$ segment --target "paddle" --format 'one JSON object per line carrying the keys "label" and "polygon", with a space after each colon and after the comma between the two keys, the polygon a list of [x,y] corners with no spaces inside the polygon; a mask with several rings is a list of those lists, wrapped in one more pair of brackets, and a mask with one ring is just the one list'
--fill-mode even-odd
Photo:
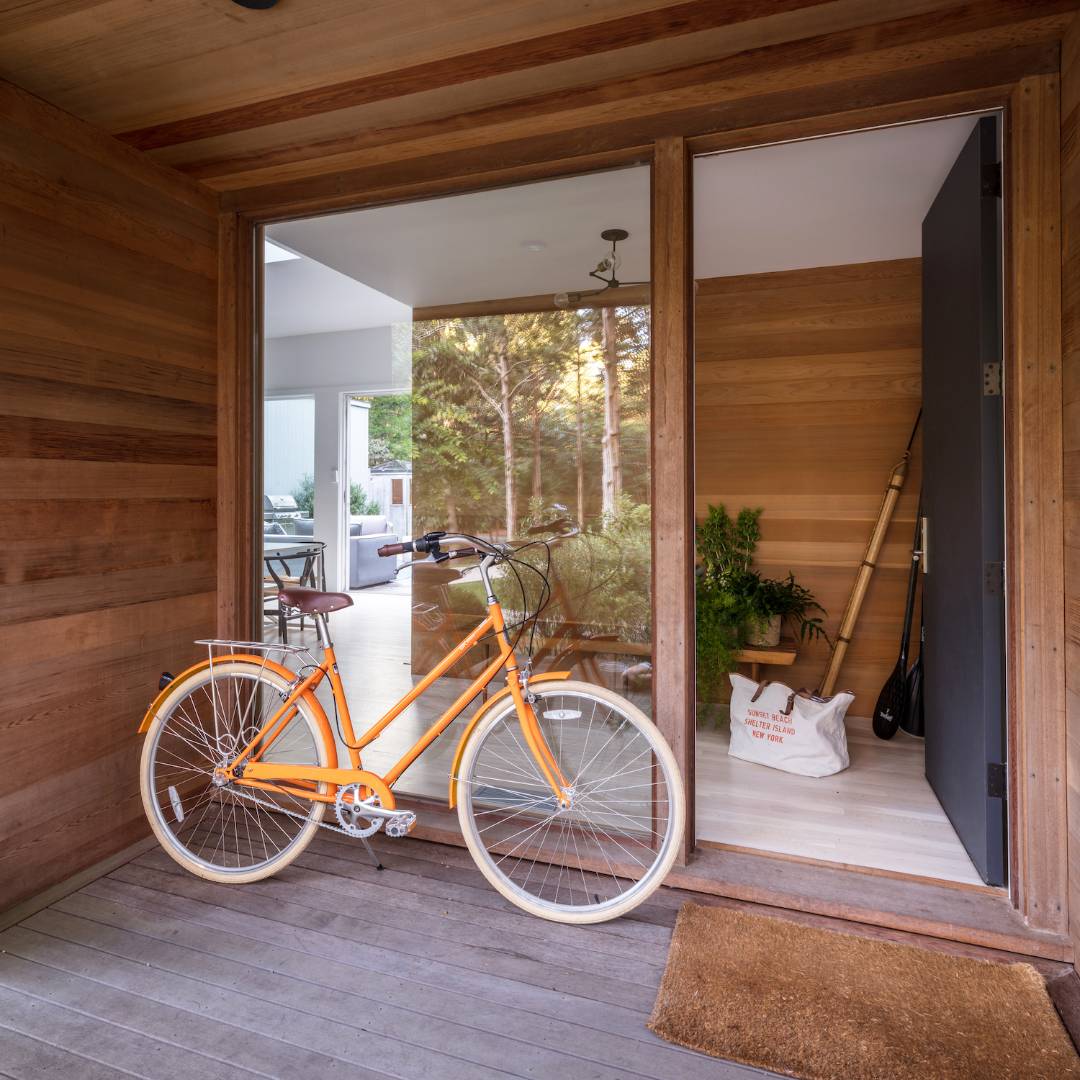
{"label": "paddle", "polygon": [[907,678],[908,688],[908,708],[901,722],[901,729],[913,737],[923,738],[925,732],[923,690],[923,664],[924,628],[920,625],[920,653],[909,670]]}
{"label": "paddle", "polygon": [[[875,735],[883,739],[891,739],[906,719],[911,706],[911,693],[913,688],[909,675],[907,662],[911,628],[921,555],[919,544],[921,517],[921,495],[916,517],[916,524],[904,620],[898,661],[880,693],[873,714],[873,728]],[[917,672],[921,687],[921,666]]]}

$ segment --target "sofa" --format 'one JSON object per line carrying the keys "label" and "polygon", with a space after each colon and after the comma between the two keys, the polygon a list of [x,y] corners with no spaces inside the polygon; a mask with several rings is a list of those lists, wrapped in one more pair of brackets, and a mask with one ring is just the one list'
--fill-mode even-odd
{"label": "sofa", "polygon": [[[401,538],[391,530],[388,520],[384,515],[351,515],[349,524],[348,589],[361,588],[393,581],[398,561],[393,558],[384,559],[378,556],[377,549],[384,544],[396,542]],[[300,542],[314,536],[314,521],[311,517],[290,520],[288,532],[280,523],[268,524],[264,527],[264,539],[294,539]],[[286,561],[286,573],[299,574],[304,560],[297,559]]]}
{"label": "sofa", "polygon": [[397,566],[397,558],[380,558],[376,550],[382,545],[399,541],[400,537],[391,531],[387,517],[380,515],[351,515],[350,520],[348,569],[350,590],[389,582],[394,579]]}

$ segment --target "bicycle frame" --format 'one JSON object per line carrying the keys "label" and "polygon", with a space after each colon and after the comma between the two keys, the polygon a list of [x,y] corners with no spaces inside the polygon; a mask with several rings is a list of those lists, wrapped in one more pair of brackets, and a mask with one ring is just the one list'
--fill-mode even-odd
{"label": "bicycle frame", "polygon": [[[358,784],[377,797],[384,808],[395,809],[392,786],[502,669],[527,744],[555,798],[565,806],[568,784],[547,744],[529,699],[528,678],[523,676],[505,622],[502,608],[492,589],[489,572],[497,557],[487,554],[479,565],[487,596],[487,616],[413,688],[357,739],[325,616],[315,615],[324,652],[322,662],[305,677],[293,680],[288,696],[231,763],[220,770],[220,779],[241,786],[281,792],[313,801],[335,803],[335,787]],[[500,652],[386,774],[381,775],[362,769],[361,751],[373,742],[386,728],[490,632],[494,632]],[[298,702],[317,688],[327,677],[338,713],[350,767],[342,768],[335,744],[335,767],[325,767],[263,762],[259,760],[294,718]],[[472,722],[462,737],[462,746],[473,728]],[[330,786],[329,793],[317,790],[322,783]]]}

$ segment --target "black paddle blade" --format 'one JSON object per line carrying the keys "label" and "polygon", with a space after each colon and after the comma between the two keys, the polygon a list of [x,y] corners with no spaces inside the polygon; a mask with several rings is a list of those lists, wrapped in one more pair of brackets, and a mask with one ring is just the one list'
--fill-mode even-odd
{"label": "black paddle blade", "polygon": [[883,739],[892,739],[903,720],[907,709],[907,680],[903,662],[900,661],[881,690],[873,715],[873,730],[876,736]]}
{"label": "black paddle blade", "polygon": [[902,729],[908,734],[914,737],[923,738],[925,734],[925,725],[923,705],[922,676],[922,660],[921,654],[907,673],[907,708],[901,722]]}

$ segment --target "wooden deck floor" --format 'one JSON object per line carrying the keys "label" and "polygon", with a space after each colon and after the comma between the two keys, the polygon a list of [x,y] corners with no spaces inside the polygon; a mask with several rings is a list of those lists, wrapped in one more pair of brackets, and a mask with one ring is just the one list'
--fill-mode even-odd
{"label": "wooden deck floor", "polygon": [[702,1056],[658,1040],[646,1028],[678,907],[688,895],[666,889],[630,917],[596,927],[564,927],[520,914],[486,885],[463,850],[419,841],[378,842],[386,868],[377,872],[357,843],[322,833],[299,861],[276,878],[247,886],[220,886],[194,878],[154,849],[0,933],[0,1075],[15,1080],[48,1076],[86,1080],[124,1075],[179,1080],[247,1076],[362,1080],[385,1076],[429,1080],[563,1077],[569,1080],[707,1080],[768,1075]]}

